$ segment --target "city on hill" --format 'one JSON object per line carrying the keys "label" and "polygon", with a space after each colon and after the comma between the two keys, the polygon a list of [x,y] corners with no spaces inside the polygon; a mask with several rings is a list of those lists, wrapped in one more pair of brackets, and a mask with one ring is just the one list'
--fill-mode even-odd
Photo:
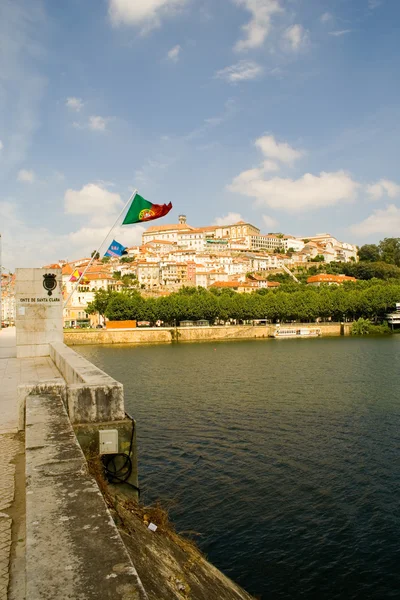
{"label": "city on hill", "polygon": [[[143,232],[141,245],[127,247],[121,256],[101,256],[94,251],[91,256],[69,262],[62,260],[45,266],[49,268],[61,267],[62,271],[63,294],[66,305],[64,309],[64,327],[102,326],[105,320],[104,311],[93,309],[95,299],[103,292],[107,295],[125,291],[135,292],[145,299],[166,297],[186,289],[207,289],[215,295],[225,292],[244,294],[260,291],[276,290],[281,287],[282,292],[291,284],[299,291],[298,284],[307,284],[307,287],[339,285],[365,279],[389,279],[398,277],[396,262],[399,257],[398,240],[394,238],[385,239],[379,246],[365,245],[358,249],[356,245],[338,240],[328,233],[298,237],[282,233],[262,234],[256,226],[243,221],[221,225],[194,227],[188,224],[185,215],[180,215],[178,224],[154,224]],[[2,275],[2,323],[13,322],[15,314],[14,277],[10,272]],[[152,313],[155,321],[160,315]],[[141,315],[146,319],[148,310]],[[285,316],[278,311],[275,316]]]}

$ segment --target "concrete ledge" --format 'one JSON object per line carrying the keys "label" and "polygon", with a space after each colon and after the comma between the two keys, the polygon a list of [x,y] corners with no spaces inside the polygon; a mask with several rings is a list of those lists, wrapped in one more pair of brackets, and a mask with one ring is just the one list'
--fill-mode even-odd
{"label": "concrete ledge", "polygon": [[17,388],[18,416],[18,431],[25,431],[25,416],[26,398],[31,394],[35,392],[38,393],[54,393],[62,398],[63,402],[66,403],[67,393],[67,388],[65,382],[60,381],[60,379],[50,380],[39,383],[20,384]]}
{"label": "concrete ledge", "polygon": [[85,423],[120,420],[125,418],[124,397],[123,385],[118,382],[61,342],[50,344],[50,357],[63,376],[67,384],[67,397],[66,404],[71,423]]}
{"label": "concrete ledge", "polygon": [[26,402],[26,478],[27,482],[26,525],[26,597],[30,600],[54,599],[61,600],[79,599],[86,600],[149,600],[146,593],[117,530],[96,483],[88,472],[86,462],[70,423],[61,397],[50,393],[28,395]]}

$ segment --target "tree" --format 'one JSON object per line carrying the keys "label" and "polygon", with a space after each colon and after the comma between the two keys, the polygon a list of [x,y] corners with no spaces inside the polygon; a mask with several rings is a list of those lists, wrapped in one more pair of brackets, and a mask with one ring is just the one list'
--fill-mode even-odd
{"label": "tree", "polygon": [[369,262],[375,262],[380,260],[380,252],[379,247],[375,244],[365,244],[359,248],[358,252],[359,260]]}
{"label": "tree", "polygon": [[120,262],[121,264],[130,263],[134,261],[134,257],[124,256],[120,259]]}
{"label": "tree", "polygon": [[312,257],[311,262],[324,262],[325,260],[323,255],[319,254],[318,254],[313,258]]}
{"label": "tree", "polygon": [[139,293],[126,293],[122,292],[114,295],[108,303],[105,313],[108,319],[116,321],[129,320],[142,320],[145,313],[145,306],[146,302]]}
{"label": "tree", "polygon": [[100,256],[99,251],[98,253],[95,249],[91,254],[91,258],[94,258],[95,260],[99,260]]}
{"label": "tree", "polygon": [[381,260],[389,264],[393,264],[400,267],[400,238],[386,238],[379,242],[379,249],[381,257]]}
{"label": "tree", "polygon": [[102,259],[102,263],[105,264],[106,264],[110,262],[110,257],[108,256],[104,256]]}
{"label": "tree", "polygon": [[139,283],[135,274],[131,273],[125,273],[121,278],[121,279],[123,286],[127,288],[135,286],[136,287]]}
{"label": "tree", "polygon": [[100,289],[95,291],[95,296],[93,302],[89,303],[86,310],[87,314],[92,314],[99,313],[104,319],[108,305],[111,299],[115,296],[116,292],[108,290]]}

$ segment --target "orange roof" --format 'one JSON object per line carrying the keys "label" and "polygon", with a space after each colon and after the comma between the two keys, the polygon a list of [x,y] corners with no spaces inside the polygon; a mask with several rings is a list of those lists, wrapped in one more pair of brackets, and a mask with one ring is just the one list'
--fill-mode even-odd
{"label": "orange roof", "polygon": [[158,244],[163,244],[174,245],[175,243],[171,241],[165,240],[151,240],[153,241],[146,242],[145,246],[149,245]]}
{"label": "orange roof", "polygon": [[311,276],[307,279],[307,283],[342,283],[345,281],[357,281],[357,279],[353,277],[342,275],[320,274]]}
{"label": "orange roof", "polygon": [[72,275],[72,274],[74,271],[70,264],[67,264],[62,267],[62,275]]}

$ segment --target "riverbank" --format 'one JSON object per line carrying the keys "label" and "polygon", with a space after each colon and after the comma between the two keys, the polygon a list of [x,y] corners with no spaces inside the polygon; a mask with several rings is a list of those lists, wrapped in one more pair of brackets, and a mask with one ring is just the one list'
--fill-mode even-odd
{"label": "riverbank", "polygon": [[[145,344],[200,341],[254,339],[268,338],[275,329],[275,325],[263,326],[242,326],[179,327],[175,328],[141,328],[111,331],[112,330],[77,330],[64,332],[64,342],[68,345],[129,344]],[[290,324],[290,327],[320,327],[322,336],[341,336],[341,322],[327,323]],[[344,335],[350,335],[351,323],[346,323],[342,326],[344,330]]]}

